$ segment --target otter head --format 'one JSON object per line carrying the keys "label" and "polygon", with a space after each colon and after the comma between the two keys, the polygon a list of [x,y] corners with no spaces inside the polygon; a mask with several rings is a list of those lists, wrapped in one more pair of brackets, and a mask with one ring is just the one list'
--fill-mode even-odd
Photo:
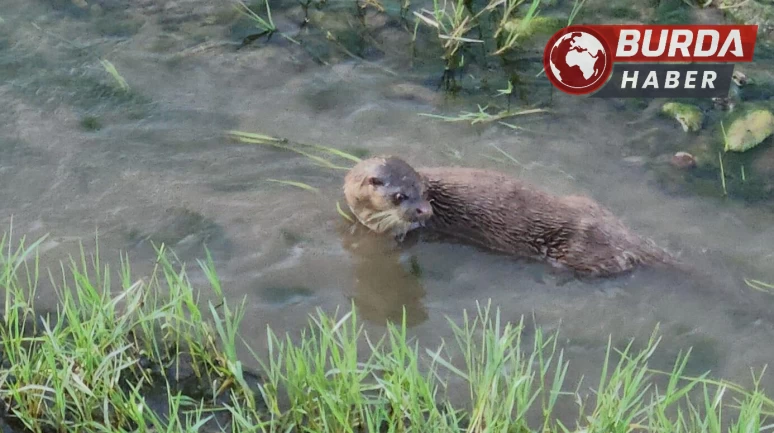
{"label": "otter head", "polygon": [[407,162],[395,157],[378,157],[363,160],[350,170],[345,177],[344,192],[348,205],[360,222],[371,230],[378,233],[391,232],[400,237],[409,231],[421,226],[432,214],[432,208],[427,199],[424,180]]}

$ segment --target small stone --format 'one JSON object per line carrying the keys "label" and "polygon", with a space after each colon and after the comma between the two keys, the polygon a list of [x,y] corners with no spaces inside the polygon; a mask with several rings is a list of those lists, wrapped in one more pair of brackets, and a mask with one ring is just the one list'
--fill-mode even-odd
{"label": "small stone", "polygon": [[682,151],[678,151],[680,152],[675,153],[671,160],[671,164],[675,167],[682,169],[687,169],[692,168],[696,166],[696,161],[694,156],[689,153]]}
{"label": "small stone", "polygon": [[739,71],[734,71],[732,77],[732,79],[737,86],[742,87],[747,84],[748,80],[748,77],[743,73]]}
{"label": "small stone", "polygon": [[694,105],[672,102],[663,105],[662,112],[676,119],[681,125],[685,132],[693,131],[697,131],[701,129],[704,117],[702,111]]}

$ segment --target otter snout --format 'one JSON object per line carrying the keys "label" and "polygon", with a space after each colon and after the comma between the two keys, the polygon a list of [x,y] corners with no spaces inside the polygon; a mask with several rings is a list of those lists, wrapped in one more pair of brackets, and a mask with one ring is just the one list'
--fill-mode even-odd
{"label": "otter snout", "polygon": [[433,215],[432,207],[428,201],[420,200],[404,205],[404,218],[409,221],[423,223]]}

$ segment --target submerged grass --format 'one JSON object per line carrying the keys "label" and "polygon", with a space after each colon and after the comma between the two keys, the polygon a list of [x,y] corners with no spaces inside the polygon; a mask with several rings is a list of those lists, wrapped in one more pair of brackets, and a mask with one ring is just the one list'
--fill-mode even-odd
{"label": "submerged grass", "polygon": [[268,179],[266,180],[270,182],[282,184],[292,186],[312,192],[317,193],[319,192],[319,189],[317,188],[302,182],[286,180]]}
{"label": "submerged grass", "polygon": [[470,122],[471,124],[482,123],[497,122],[505,119],[532,114],[547,113],[549,110],[537,108],[513,111],[509,110],[505,110],[492,114],[487,112],[489,107],[478,105],[478,112],[463,112],[459,115],[455,116],[447,116],[424,113],[420,113],[419,115],[443,120],[449,122]]}
{"label": "submerged grass", "polygon": [[[298,34],[293,38],[282,33],[275,24],[268,0],[259,1],[252,7],[239,0],[233,0],[239,12],[255,25],[258,31],[244,40],[243,44],[277,33],[307,50],[314,59],[322,64],[330,64],[313,48],[324,41],[337,47],[333,52],[340,51],[361,63],[375,67],[391,75],[400,76],[401,72],[367,59],[365,45],[372,44],[377,51],[386,52],[371,35],[376,30],[367,26],[366,9],[383,18],[373,20],[388,29],[390,20],[412,34],[411,41],[412,59],[408,63],[413,65],[415,61],[436,63],[443,68],[439,87],[444,87],[446,91],[455,92],[463,88],[458,81],[468,64],[475,63],[482,67],[476,73],[482,88],[488,88],[488,82],[497,82],[503,76],[508,77],[508,108],[493,115],[485,112],[463,113],[456,117],[444,116],[445,120],[453,121],[488,122],[524,114],[518,111],[511,111],[511,98],[513,78],[525,70],[524,58],[535,55],[531,50],[539,43],[534,36],[546,36],[573,22],[586,0],[575,0],[566,9],[567,19],[541,15],[542,7],[554,8],[544,0],[434,0],[428,2],[360,0],[335,2],[323,0],[299,0],[304,17],[299,26]],[[331,22],[340,23],[331,30],[325,28],[325,19],[310,20],[309,9],[313,4],[317,15],[330,13]],[[418,53],[416,47],[420,46],[430,52]],[[413,32],[410,26],[409,17],[413,18]],[[527,90],[522,90],[520,94],[523,99]],[[525,112],[536,112],[540,110],[521,110]],[[346,13],[351,13],[353,19],[347,18]],[[317,31],[306,31],[315,26]]]}
{"label": "submerged grass", "polygon": [[745,278],[744,280],[747,286],[755,290],[771,294],[774,294],[774,284],[769,283],[755,279],[749,279]]}
{"label": "submerged grass", "polygon": [[117,86],[123,91],[129,91],[129,86],[127,82],[114,65],[113,63],[105,59],[100,59],[100,62],[105,70],[114,80]]}
{"label": "submerged grass", "polygon": [[239,13],[248,18],[256,27],[259,31],[259,33],[252,35],[244,42],[248,42],[263,37],[270,39],[275,32],[288,41],[298,45],[301,44],[293,38],[284,33],[279,31],[274,22],[272,16],[271,7],[268,0],[264,0],[265,15],[262,15],[252,10],[250,7],[240,0],[235,0],[235,7]]}
{"label": "submerged grass", "polygon": [[339,202],[337,200],[336,202],[336,207],[338,214],[351,223],[355,222],[354,218],[346,213],[342,208]]}
{"label": "submerged grass", "polygon": [[259,144],[297,153],[310,159],[316,164],[326,168],[341,170],[348,170],[352,167],[338,165],[324,157],[311,153],[312,150],[326,155],[330,155],[345,159],[355,163],[362,159],[354,155],[335,148],[314,144],[306,144],[291,141],[287,139],[274,137],[263,134],[246,132],[242,131],[230,130],[225,133],[234,140],[246,143]]}
{"label": "submerged grass", "polygon": [[[656,331],[639,352],[632,343],[618,351],[610,340],[597,384],[566,383],[571,364],[559,344],[558,334],[504,321],[498,308],[479,304],[472,314],[465,312],[460,321],[449,321],[453,339],[421,345],[409,335],[406,322],[390,323],[383,334],[366,333],[354,309],[341,314],[318,311],[300,336],[293,337],[267,329],[267,352],[252,353],[261,375],[248,372],[238,355],[237,347],[244,343],[238,331],[246,310],[243,302],[234,308],[222,298],[225,293],[211,259],[197,263],[210,285],[206,294],[193,287],[183,266],[176,265],[161,245],[155,270],[144,278],[133,277],[128,259],[123,256],[118,273],[99,261],[99,250],[89,257],[81,248],[80,256],[62,264],[59,278],[48,272],[60,302],[56,312],[45,316],[33,308],[41,271],[37,249],[43,238],[27,246],[23,239],[14,247],[9,235],[1,239],[0,284],[6,290],[1,329],[3,363],[0,367],[0,394],[6,421],[26,432],[142,432],[151,431],[310,432],[602,432],[755,432],[772,430],[765,420],[774,413],[774,402],[759,389],[760,377],[750,392],[734,384],[684,375],[689,353],[680,355],[669,373],[652,371],[647,364],[659,345]],[[207,385],[200,395],[179,389],[165,367],[179,364],[188,356],[191,373]],[[168,404],[163,412],[148,402],[148,394],[159,387]],[[557,410],[561,403],[577,402],[577,413]],[[463,401],[454,405],[449,396],[456,393]]]}

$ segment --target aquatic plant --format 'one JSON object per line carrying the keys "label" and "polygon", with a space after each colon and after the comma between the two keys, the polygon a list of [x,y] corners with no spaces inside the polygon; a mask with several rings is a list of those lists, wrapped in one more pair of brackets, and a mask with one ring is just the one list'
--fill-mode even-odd
{"label": "aquatic plant", "polygon": [[[389,323],[383,335],[365,332],[355,309],[333,314],[320,311],[310,317],[309,327],[294,337],[267,329],[268,343],[266,353],[251,352],[261,372],[252,374],[242,363],[236,348],[244,343],[238,329],[246,311],[243,302],[234,309],[223,297],[225,291],[210,257],[198,263],[210,286],[205,292],[194,288],[183,265],[173,265],[175,256],[160,245],[155,269],[143,279],[133,276],[128,258],[123,256],[118,273],[100,261],[99,247],[92,256],[84,252],[60,266],[61,279],[48,272],[61,303],[55,313],[41,314],[33,305],[41,273],[38,249],[45,237],[29,245],[22,239],[14,248],[11,236],[1,238],[0,285],[6,291],[1,330],[3,362],[0,366],[0,399],[4,406],[4,421],[24,432],[132,431],[333,432],[378,431],[489,432],[605,432],[654,431],[687,432],[764,431],[764,420],[774,413],[774,402],[759,389],[760,377],[754,377],[755,387],[749,391],[732,383],[684,375],[690,351],[679,355],[670,371],[653,371],[647,364],[659,346],[657,330],[639,351],[632,342],[619,349],[610,337],[598,381],[592,385],[566,383],[573,365],[562,350],[558,333],[545,333],[538,327],[529,330],[523,321],[507,322],[492,304],[478,304],[472,313],[464,312],[460,321],[448,320],[454,338],[421,346],[410,335],[406,322]],[[577,402],[577,414],[556,411],[561,402]],[[180,386],[180,373],[187,370],[199,386]],[[466,398],[454,405],[449,398],[452,393]],[[153,404],[161,396],[165,404]],[[733,407],[727,397],[737,400]]]}
{"label": "aquatic plant", "polygon": [[259,36],[265,35],[270,38],[272,34],[278,30],[275,24],[274,24],[268,0],[265,0],[266,15],[263,17],[254,11],[243,2],[239,0],[236,0],[237,9],[251,19],[256,24],[257,28],[264,32]]}
{"label": "aquatic plant", "polygon": [[751,289],[767,293],[774,294],[774,284],[769,283],[755,279],[744,279],[745,282]]}
{"label": "aquatic plant", "polygon": [[421,22],[435,29],[444,51],[443,58],[445,65],[442,81],[447,90],[452,90],[455,86],[455,75],[458,69],[464,65],[465,59],[461,50],[466,43],[484,43],[483,39],[474,39],[465,36],[475,27],[475,21],[477,17],[471,14],[470,9],[466,7],[466,0],[454,0],[449,3],[445,0],[433,0],[433,10],[422,9],[413,13],[417,19],[414,34],[414,40],[416,40],[418,27]]}
{"label": "aquatic plant", "polygon": [[695,132],[701,129],[704,119],[704,115],[700,108],[693,105],[676,102],[667,102],[662,107],[662,112],[667,115],[672,117],[677,120],[685,132]]}
{"label": "aquatic plant", "polygon": [[514,18],[517,8],[527,0],[503,0],[492,2],[486,7],[493,11],[500,3],[503,8],[497,28],[493,36],[497,43],[497,49],[493,54],[500,55],[516,47],[520,38],[527,34],[532,32],[533,19],[537,18],[538,8],[541,2],[538,0],[533,0],[528,10],[523,18]]}
{"label": "aquatic plant", "polygon": [[106,71],[114,80],[117,86],[123,91],[129,91],[129,86],[123,76],[119,73],[117,69],[112,62],[105,59],[100,59],[100,62]]}
{"label": "aquatic plant", "polygon": [[[474,13],[469,1],[458,2],[467,6],[464,10],[458,6],[452,8],[454,19],[450,19],[445,10],[435,7],[432,15],[436,17],[446,17],[450,25],[443,27],[437,18],[433,21],[427,18],[431,11],[423,10],[424,15],[416,12],[418,26],[420,20],[438,29],[440,38],[444,40],[444,59],[446,63],[442,83],[449,91],[457,88],[455,77],[464,65],[464,57],[462,53],[466,47],[465,43],[478,43],[484,47],[493,41],[495,46],[489,54],[500,58],[503,68],[509,75],[506,88],[497,91],[499,95],[507,95],[507,108],[493,116],[489,115],[479,106],[479,113],[464,112],[457,116],[433,116],[449,121],[470,121],[474,123],[481,121],[489,121],[529,113],[542,112],[538,109],[528,109],[511,113],[511,99],[514,89],[514,84],[520,81],[519,74],[512,70],[510,55],[517,51],[529,38],[538,33],[544,33],[547,37],[565,26],[557,17],[539,17],[540,0],[532,0],[523,16],[518,15],[520,8],[528,0],[490,0],[479,12]],[[585,0],[575,0],[565,25],[570,25],[583,7]],[[492,32],[486,35],[482,29],[481,21],[491,21],[495,23]],[[464,37],[474,28],[478,30],[478,39]],[[413,38],[416,39],[416,26]],[[538,76],[544,73],[542,68]]]}
{"label": "aquatic plant", "polygon": [[286,180],[270,179],[266,179],[266,181],[286,185],[292,186],[315,193],[319,193],[319,189],[305,183],[297,181]]}
{"label": "aquatic plant", "polygon": [[308,144],[296,142],[283,138],[279,138],[259,133],[253,133],[242,131],[231,130],[226,132],[228,137],[240,142],[263,145],[297,153],[308,158],[314,163],[323,167],[340,170],[348,170],[352,167],[338,165],[326,158],[322,156],[310,153],[314,151],[330,156],[335,156],[349,161],[355,163],[360,162],[361,158],[353,154],[331,147],[314,144]]}
{"label": "aquatic plant", "polygon": [[463,112],[456,116],[447,116],[424,113],[418,113],[422,116],[440,119],[449,122],[469,122],[472,124],[481,123],[496,122],[508,118],[532,114],[543,113],[547,113],[549,110],[537,108],[520,110],[516,111],[504,110],[494,114],[487,113],[488,106],[481,107],[479,104],[477,112]]}
{"label": "aquatic plant", "polygon": [[[440,49],[439,58],[443,66],[439,87],[452,92],[462,88],[461,78],[467,64],[472,61],[483,64],[485,71],[481,77],[471,77],[484,83],[494,79],[489,75],[500,73],[490,66],[491,59],[498,59],[511,87],[507,95],[507,112],[511,111],[513,87],[516,83],[524,84],[518,77],[521,66],[519,58],[535,34],[547,36],[574,21],[586,0],[574,0],[566,20],[555,16],[548,17],[540,16],[541,0],[485,0],[480,3],[472,0],[433,0],[430,5],[413,8],[411,0],[397,0],[397,5],[375,0],[355,0],[353,9],[351,3],[305,0],[300,2],[303,18],[299,25],[304,31],[289,39],[303,48],[320,64],[327,65],[326,54],[318,53],[320,44],[329,44],[336,49],[320,48],[325,53],[342,53],[350,58],[394,76],[402,76],[401,71],[393,70],[378,62],[371,62],[363,57],[364,47],[369,44],[384,52],[372,36],[366,20],[366,9],[387,19],[373,21],[383,23],[392,19],[407,24],[407,16],[413,16],[412,46],[415,51],[421,35],[424,47],[432,51]],[[264,0],[263,14],[239,1],[235,0],[241,13],[255,24],[259,32],[244,39],[243,44],[279,32],[273,21],[269,4]],[[310,18],[310,8],[314,4],[316,9],[314,19]],[[436,39],[440,45],[427,41],[426,35]],[[351,12],[360,25],[353,25],[354,20],[348,19]],[[526,91],[521,86],[519,95],[524,99]],[[333,24],[329,26],[324,19],[327,15]],[[501,111],[496,117],[510,115]]]}
{"label": "aquatic plant", "polygon": [[262,37],[269,39],[276,33],[278,34],[287,40],[296,44],[300,43],[285,33],[279,31],[275,24],[271,13],[271,9],[268,0],[264,0],[265,16],[260,15],[253,10],[241,0],[235,0],[235,6],[240,13],[254,23],[259,32],[248,37],[243,41],[243,45],[256,40]]}

